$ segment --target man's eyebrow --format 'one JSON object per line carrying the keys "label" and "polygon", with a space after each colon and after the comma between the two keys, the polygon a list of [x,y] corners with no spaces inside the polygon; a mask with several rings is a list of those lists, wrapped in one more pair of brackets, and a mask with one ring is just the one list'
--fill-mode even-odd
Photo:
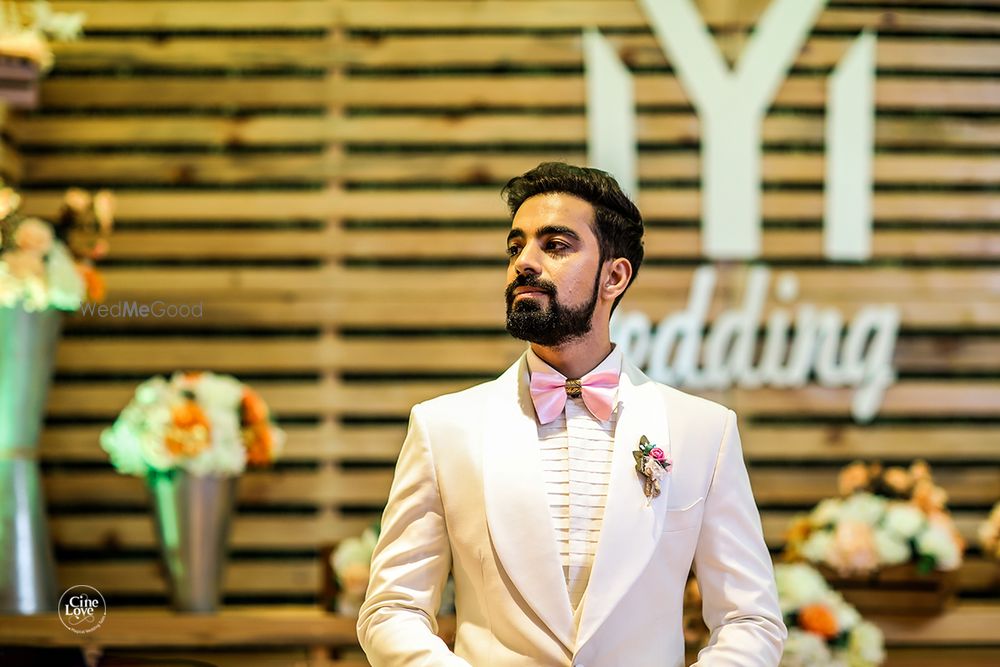
{"label": "man's eyebrow", "polygon": [[[570,237],[577,241],[581,240],[580,236],[572,228],[562,225],[547,225],[539,228],[537,231],[537,236],[544,236],[558,234],[562,234]],[[513,238],[524,238],[525,234],[523,230],[519,228],[513,228],[509,233],[507,239],[508,244]]]}

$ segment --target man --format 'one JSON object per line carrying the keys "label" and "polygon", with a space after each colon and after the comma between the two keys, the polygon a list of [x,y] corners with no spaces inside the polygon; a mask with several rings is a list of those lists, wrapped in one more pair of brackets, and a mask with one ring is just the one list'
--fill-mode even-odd
{"label": "man", "polygon": [[[746,472],[734,413],[723,406],[652,381],[609,340],[609,317],[638,273],[643,256],[641,216],[613,179],[602,171],[546,162],[509,182],[503,191],[513,218],[507,246],[507,331],[532,345],[497,379],[413,406],[372,562],[370,584],[357,622],[360,642],[374,667],[431,666],[506,667],[548,665],[670,667],[683,664],[682,601],[686,578],[693,565],[703,596],[703,614],[712,636],[697,660],[700,666],[762,667],[778,665],[786,633],[777,600],[772,566]],[[457,626],[454,654],[438,636],[435,614],[450,569],[455,579]]]}

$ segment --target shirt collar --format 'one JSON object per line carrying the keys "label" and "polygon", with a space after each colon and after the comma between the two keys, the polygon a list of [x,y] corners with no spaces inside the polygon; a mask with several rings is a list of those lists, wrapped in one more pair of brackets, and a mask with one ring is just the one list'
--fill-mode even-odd
{"label": "shirt collar", "polygon": [[[622,354],[621,347],[613,342],[613,347],[610,353],[593,369],[583,374],[585,375],[596,372],[612,371],[620,375],[622,366]],[[563,374],[553,368],[539,357],[529,345],[527,352],[527,362],[529,373],[537,371],[557,374],[561,377],[566,378]]]}

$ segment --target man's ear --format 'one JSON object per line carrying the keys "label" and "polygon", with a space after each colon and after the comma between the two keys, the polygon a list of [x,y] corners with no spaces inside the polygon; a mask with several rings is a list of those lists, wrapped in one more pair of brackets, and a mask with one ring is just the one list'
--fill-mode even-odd
{"label": "man's ear", "polygon": [[605,298],[612,301],[625,291],[632,276],[632,268],[628,259],[619,257],[609,261],[609,267],[607,272],[607,276],[601,287],[602,293]]}

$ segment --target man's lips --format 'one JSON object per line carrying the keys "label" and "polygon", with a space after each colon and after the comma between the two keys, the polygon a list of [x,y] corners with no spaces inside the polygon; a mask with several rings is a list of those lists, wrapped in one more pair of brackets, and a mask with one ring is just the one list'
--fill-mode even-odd
{"label": "man's lips", "polygon": [[514,292],[514,299],[523,296],[528,296],[537,297],[547,295],[547,292],[543,290],[534,288],[519,288],[519,290]]}

